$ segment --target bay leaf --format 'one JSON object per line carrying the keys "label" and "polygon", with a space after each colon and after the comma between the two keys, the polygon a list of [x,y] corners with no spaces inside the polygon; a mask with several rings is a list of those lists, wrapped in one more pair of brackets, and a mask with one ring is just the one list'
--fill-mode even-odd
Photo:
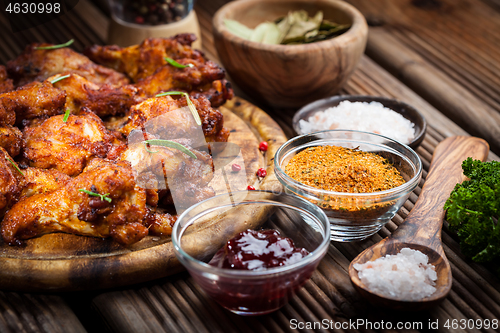
{"label": "bay leaf", "polygon": [[253,29],[251,29],[237,21],[228,19],[224,19],[224,23],[230,32],[242,38],[246,39],[250,39],[253,33]]}

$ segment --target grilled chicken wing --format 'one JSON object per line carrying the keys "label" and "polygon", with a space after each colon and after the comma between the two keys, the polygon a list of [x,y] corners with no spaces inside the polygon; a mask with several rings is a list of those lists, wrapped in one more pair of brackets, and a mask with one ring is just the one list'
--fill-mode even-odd
{"label": "grilled chicken wing", "polygon": [[75,73],[80,75],[99,86],[106,84],[119,86],[130,83],[126,76],[111,69],[96,64],[85,56],[76,52],[69,48],[61,48],[49,50],[43,50],[37,49],[37,47],[50,46],[50,44],[32,44],[27,46],[22,54],[17,59],[7,62],[7,71],[16,86],[21,86],[34,81],[43,81],[56,74],[63,73]]}
{"label": "grilled chicken wing", "polygon": [[[136,128],[143,128],[147,121],[159,116],[164,115],[174,110],[187,106],[187,102],[185,98],[174,99],[169,96],[148,99],[143,102],[132,107],[127,122],[119,131],[125,135],[129,135],[132,130]],[[202,122],[202,128],[207,142],[211,142],[215,141],[222,142],[226,142],[228,137],[229,132],[223,128],[223,117],[220,111],[212,108],[209,101],[203,97],[192,100],[198,112]],[[179,123],[179,126],[189,126],[188,122],[183,123]],[[176,126],[167,126],[173,128]],[[170,121],[175,121],[175,118]]]}
{"label": "grilled chicken wing", "polygon": [[5,212],[15,203],[16,203],[20,195],[22,187],[20,183],[21,183],[23,179],[23,175],[16,169],[17,165],[9,155],[6,150],[0,147],[0,218],[4,216]]}
{"label": "grilled chicken wing", "polygon": [[23,146],[23,137],[21,132],[18,128],[9,125],[5,125],[0,127],[0,147],[2,147],[8,152],[11,157],[17,156],[20,152]]}
{"label": "grilled chicken wing", "polygon": [[178,208],[186,208],[194,204],[214,195],[214,190],[208,186],[213,177],[214,170],[214,166],[212,158],[205,147],[205,152],[202,147],[195,149],[192,148],[193,139],[176,139],[170,140],[179,143],[191,151],[195,155],[191,156],[180,150],[162,146],[152,145],[148,148],[140,141],[143,136],[150,140],[151,136],[147,133],[143,133],[139,130],[134,130],[129,137],[138,137],[134,144],[129,141],[128,149],[123,153],[121,158],[130,162],[135,172],[136,178],[138,185],[145,188],[157,190],[156,196],[154,191],[151,193],[148,192],[148,196],[154,196],[154,200],[150,198],[147,202],[158,202],[158,192],[162,190],[169,190]]}
{"label": "grilled chicken wing", "polygon": [[12,80],[8,78],[7,73],[5,66],[0,65],[0,94],[6,92],[10,91],[14,89],[13,81]]}
{"label": "grilled chicken wing", "polygon": [[[67,95],[66,102],[66,109],[70,109],[73,114],[79,114],[81,107],[86,107],[96,114],[101,117],[112,116],[125,113],[129,110],[131,106],[137,104],[146,99],[137,87],[130,85],[126,85],[119,87],[114,87],[106,84],[100,87],[96,84],[77,74],[70,74],[70,76],[60,81],[54,83],[54,86],[65,91]],[[47,80],[54,80],[64,75],[58,74]]]}
{"label": "grilled chicken wing", "polygon": [[31,120],[37,118],[45,118],[59,114],[64,113],[63,109],[66,98],[66,93],[58,89],[54,88],[50,82],[35,82],[28,84],[13,91],[2,94],[0,94],[0,123],[8,125],[20,125],[25,124]]}
{"label": "grilled chicken wing", "polygon": [[167,64],[165,58],[180,59],[187,58],[204,62],[204,58],[201,52],[192,49],[189,45],[197,39],[194,34],[182,34],[171,38],[151,38],[144,40],[141,44],[123,48],[116,46],[104,46],[94,45],[84,51],[85,55],[95,62],[114,69],[119,72],[124,73],[135,82],[152,74],[159,68]]}
{"label": "grilled chicken wing", "polygon": [[[142,223],[147,213],[145,194],[143,189],[136,187],[131,167],[125,162],[116,163],[105,160],[95,159],[89,165],[83,173],[68,182],[58,189],[44,194],[37,194],[23,199],[11,208],[2,222],[1,232],[5,242],[11,245],[19,245],[23,240],[54,232],[67,232],[82,235],[97,237],[110,237],[121,244],[128,245],[138,241],[147,235],[148,230]],[[106,196],[111,202],[104,200],[97,196],[93,196],[81,191],[81,189]]]}
{"label": "grilled chicken wing", "polygon": [[50,192],[64,186],[67,182],[71,180],[71,177],[63,173],[53,169],[42,169],[29,167],[21,171],[25,174],[21,182],[21,191],[20,198],[30,197],[36,194],[42,194]]}
{"label": "grilled chicken wing", "polygon": [[92,158],[99,157],[116,156],[116,150],[124,149],[125,145],[118,141],[104,126],[101,119],[91,112],[83,109],[80,115],[70,115],[65,123],[63,115],[54,116],[48,119],[38,126],[34,127],[28,127],[24,129],[25,147],[24,156],[28,161],[30,166],[46,169],[52,168],[71,176],[78,175]]}

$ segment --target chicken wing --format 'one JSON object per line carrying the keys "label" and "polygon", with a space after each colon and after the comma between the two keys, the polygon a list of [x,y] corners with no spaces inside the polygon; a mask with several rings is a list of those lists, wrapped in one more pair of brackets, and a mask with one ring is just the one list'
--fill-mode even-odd
{"label": "chicken wing", "polygon": [[58,89],[54,88],[50,82],[45,81],[43,82],[34,82],[21,87],[16,90],[2,94],[0,94],[0,123],[8,125],[13,125],[15,124],[19,126],[36,118],[47,118],[54,115],[64,113],[63,109],[66,98],[66,93]]}
{"label": "chicken wing", "polygon": [[[24,198],[11,208],[2,222],[1,231],[4,241],[11,245],[21,245],[23,240],[54,232],[65,232],[94,237],[110,237],[121,244],[128,245],[138,241],[147,235],[148,229],[142,224],[147,214],[145,192],[136,186],[130,166],[125,162],[116,163],[105,160],[95,159],[89,165],[83,173],[68,182],[58,189],[44,194],[38,194]],[[94,192],[95,196],[87,194]]]}
{"label": "chicken wing", "polygon": [[14,89],[13,81],[12,80],[8,78],[7,73],[5,66],[0,65],[0,94],[6,92],[10,91]]}
{"label": "chicken wing", "polygon": [[28,161],[30,166],[46,169],[53,168],[68,175],[73,176],[78,175],[92,158],[97,157],[103,158],[112,155],[117,156],[115,150],[125,149],[125,145],[117,140],[104,126],[101,119],[91,112],[84,109],[80,115],[70,115],[65,123],[63,115],[54,116],[48,119],[38,126],[25,128],[24,133],[25,145],[24,156]]}
{"label": "chicken wing", "polygon": [[[65,109],[70,109],[73,114],[79,114],[81,107],[86,107],[96,114],[101,117],[112,116],[125,113],[129,110],[131,106],[137,104],[146,99],[137,87],[130,85],[126,85],[119,87],[114,87],[106,84],[100,87],[96,84],[77,74],[70,74],[70,76],[64,79],[54,83],[54,86],[66,92],[67,96]],[[54,80],[63,75],[59,74],[47,79]]]}
{"label": "chicken wing", "polygon": [[11,157],[17,156],[20,152],[23,146],[23,139],[21,131],[17,127],[9,126],[11,125],[0,126],[0,147],[2,147],[8,152]]}
{"label": "chicken wing", "polygon": [[42,194],[50,192],[64,186],[67,182],[71,180],[71,177],[63,173],[53,169],[42,169],[29,167],[22,170],[24,176],[21,182],[21,189],[20,198],[30,197],[36,194]]}
{"label": "chicken wing", "polygon": [[22,186],[20,184],[23,178],[23,176],[20,171],[16,169],[18,166],[9,155],[6,150],[0,147],[0,218],[4,216],[5,212],[15,203],[16,203],[20,195]]}
{"label": "chicken wing", "polygon": [[112,68],[117,71],[125,74],[135,82],[151,75],[159,68],[167,64],[165,58],[180,59],[186,58],[196,60],[204,64],[205,60],[201,52],[192,49],[190,46],[196,39],[195,34],[183,34],[170,38],[151,38],[144,40],[141,44],[123,48],[114,45],[110,46],[104,46],[94,45],[84,50],[84,54],[97,63]]}
{"label": "chicken wing", "polygon": [[[187,102],[185,98],[174,99],[168,95],[161,97],[147,99],[143,102],[132,107],[127,121],[123,127],[118,130],[125,135],[129,135],[132,130],[136,128],[143,128],[147,121],[159,116],[167,114],[167,113],[187,106]],[[212,142],[218,140],[224,140],[221,142],[227,142],[228,131],[223,128],[223,117],[220,111],[212,108],[209,101],[201,95],[199,99],[191,99],[197,110],[202,122],[202,128],[207,142]],[[181,123],[178,126],[189,126],[188,122]],[[168,128],[176,128],[173,125]],[[175,119],[170,120],[175,122]]]}
{"label": "chicken wing", "polygon": [[36,47],[50,46],[50,44],[31,44],[26,47],[23,53],[14,60],[7,62],[7,71],[9,75],[14,81],[15,86],[21,86],[34,81],[43,81],[56,74],[63,73],[75,73],[80,75],[99,86],[106,84],[116,86],[120,86],[129,83],[129,81],[124,74],[119,73],[111,69],[96,64],[85,56],[76,52],[69,48],[60,48],[48,50],[38,49]]}

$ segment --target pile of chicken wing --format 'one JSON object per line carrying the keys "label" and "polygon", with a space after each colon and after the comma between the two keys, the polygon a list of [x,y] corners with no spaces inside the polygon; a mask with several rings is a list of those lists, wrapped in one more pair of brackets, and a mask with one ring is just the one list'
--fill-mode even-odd
{"label": "pile of chicken wing", "polygon": [[[191,33],[168,38],[146,39],[142,44],[124,48],[116,46],[90,46],[81,55],[68,47],[52,49],[50,44],[30,44],[19,57],[0,67],[0,206],[1,234],[4,242],[10,245],[22,245],[24,240],[53,232],[62,232],[112,239],[124,245],[133,244],[148,235],[168,235],[176,219],[173,196],[188,206],[214,195],[214,191],[209,185],[214,169],[210,149],[210,142],[228,142],[229,131],[223,126],[223,116],[216,108],[232,97],[232,89],[226,80],[224,70],[190,47],[195,38]],[[175,132],[181,133],[173,141],[183,145],[191,154],[167,146],[140,144],[159,136],[148,132],[148,123],[165,115]],[[208,149],[200,149],[184,129],[193,125],[194,117],[168,116],[189,105],[193,104],[201,120],[201,132],[208,144]],[[164,187],[143,185],[168,176],[171,181]],[[188,94],[156,97],[161,92],[178,91]],[[148,159],[155,162],[142,171],[136,167]],[[139,136],[139,144],[130,144],[130,137],[135,134]],[[172,65],[170,58],[174,60],[178,66]]]}

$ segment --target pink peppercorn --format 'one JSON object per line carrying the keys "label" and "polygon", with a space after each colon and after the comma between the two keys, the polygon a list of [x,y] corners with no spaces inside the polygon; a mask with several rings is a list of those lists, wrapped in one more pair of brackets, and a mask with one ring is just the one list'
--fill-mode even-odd
{"label": "pink peppercorn", "polygon": [[259,150],[264,151],[264,152],[268,150],[268,143],[266,141],[262,141],[259,145]]}
{"label": "pink peppercorn", "polygon": [[143,24],[144,22],[144,18],[140,16],[138,16],[135,18],[135,22],[138,24]]}
{"label": "pink peppercorn", "polygon": [[265,169],[263,168],[259,168],[256,174],[256,175],[261,178],[266,177],[267,173]]}
{"label": "pink peppercorn", "polygon": [[234,163],[233,165],[232,163],[232,171],[235,172],[239,172],[241,170],[241,166],[238,164]]}
{"label": "pink peppercorn", "polygon": [[250,184],[248,187],[247,185],[247,190],[255,190],[255,187],[251,186]]}

